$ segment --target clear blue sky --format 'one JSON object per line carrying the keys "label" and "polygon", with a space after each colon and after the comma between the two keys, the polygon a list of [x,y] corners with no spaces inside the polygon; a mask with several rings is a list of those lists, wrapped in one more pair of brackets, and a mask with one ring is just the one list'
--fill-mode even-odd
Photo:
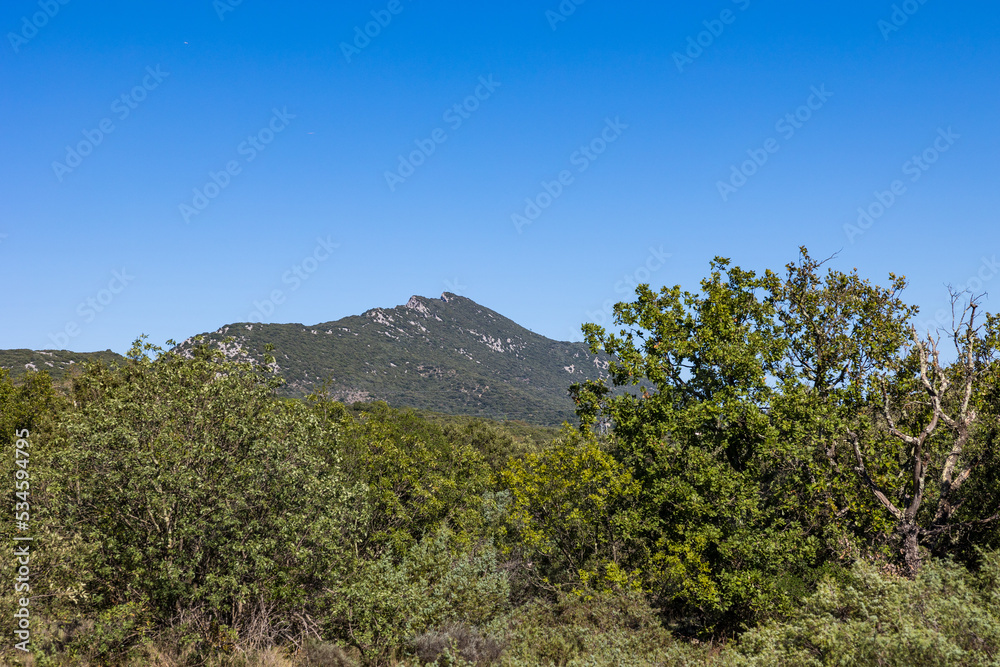
{"label": "clear blue sky", "polygon": [[[265,321],[316,323],[447,291],[461,293],[553,339],[579,339],[579,324],[611,317],[607,306],[632,294],[625,278],[695,288],[717,254],[749,269],[780,268],[805,244],[816,257],[841,252],[833,265],[882,282],[890,270],[911,279],[907,297],[929,317],[948,304],[945,282],[1000,293],[998,206],[1000,198],[1000,10],[995,3],[881,2],[798,3],[751,0],[674,3],[563,2],[453,3],[406,0],[278,3],[261,0],[184,0],[174,3],[7,0],[0,9],[0,274],[0,348],[125,351],[140,333],[160,344],[260,315]],[[858,226],[859,206],[875,215]]]}

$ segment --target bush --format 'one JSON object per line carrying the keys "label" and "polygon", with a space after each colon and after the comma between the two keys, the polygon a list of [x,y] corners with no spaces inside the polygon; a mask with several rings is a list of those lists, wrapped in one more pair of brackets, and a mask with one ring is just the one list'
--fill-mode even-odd
{"label": "bush", "polygon": [[480,498],[489,483],[489,469],[480,453],[462,439],[449,439],[440,426],[425,421],[411,412],[394,411],[384,404],[373,404],[358,418],[329,402],[319,401],[313,410],[324,417],[329,431],[336,433],[329,446],[337,455],[344,474],[364,489],[363,503],[368,509],[359,528],[360,541],[356,552],[363,558],[377,558],[389,550],[398,557],[425,536],[432,533],[446,521],[459,532],[479,524]]}
{"label": "bush", "polygon": [[1000,553],[984,554],[982,570],[975,574],[949,561],[928,561],[915,581],[885,573],[866,563],[858,563],[839,578],[827,577],[821,583],[816,593],[805,600],[797,612],[785,622],[767,624],[744,634],[734,656],[734,665],[870,665],[907,667],[1000,664]]}
{"label": "bush", "polygon": [[537,601],[523,606],[490,627],[490,633],[503,638],[507,646],[499,663],[507,667],[525,667],[541,665],[604,667],[647,667],[666,665],[681,667],[710,664],[711,653],[707,647],[692,645],[677,640],[661,626],[655,612],[640,593],[632,592],[617,594],[606,592],[588,596],[564,595],[556,602]]}
{"label": "bush", "polygon": [[425,633],[415,638],[412,642],[414,652],[422,664],[448,662],[457,658],[475,665],[490,665],[495,663],[504,649],[497,641],[482,635],[474,628],[464,623],[450,623],[437,630]]}
{"label": "bush", "polygon": [[362,562],[357,572],[330,594],[330,633],[356,647],[369,664],[387,664],[393,656],[412,651],[411,638],[453,622],[478,626],[486,624],[505,611],[509,594],[507,575],[499,569],[496,550],[488,543],[469,550],[453,540],[454,534],[447,528],[442,528],[415,544],[398,562],[388,553],[376,560]]}
{"label": "bush", "polygon": [[[77,380],[74,394],[79,408],[66,413],[56,430],[60,453],[56,467],[65,496],[60,507],[62,525],[77,525],[86,540],[98,547],[87,569],[95,575],[88,589],[95,610],[102,613],[142,600],[147,605],[156,626],[162,627],[184,609],[196,610],[211,621],[229,627],[243,639],[263,645],[299,635],[313,611],[311,606],[325,582],[348,564],[350,549],[341,539],[342,518],[351,496],[335,463],[319,450],[320,426],[306,407],[274,403],[268,376],[252,368],[200,354],[190,360],[168,352],[151,361],[137,343],[124,367],[116,369],[93,368]],[[268,628],[260,628],[261,613],[275,622]]]}
{"label": "bush", "polygon": [[638,488],[628,471],[600,448],[596,440],[567,429],[554,445],[545,451],[512,461],[500,474],[501,482],[513,497],[508,523],[516,545],[543,588],[562,587],[570,589],[589,583],[612,588],[632,586],[634,574],[625,570],[635,546],[630,539],[636,531],[637,515],[631,510],[632,498]]}

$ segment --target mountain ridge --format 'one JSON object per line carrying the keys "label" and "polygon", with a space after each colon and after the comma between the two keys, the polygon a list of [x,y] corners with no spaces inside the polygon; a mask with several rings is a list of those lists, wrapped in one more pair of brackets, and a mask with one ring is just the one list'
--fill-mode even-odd
{"label": "mountain ridge", "polygon": [[[466,297],[445,291],[438,299],[414,295],[403,305],[370,308],[362,313],[311,325],[238,322],[190,337],[174,347],[174,351],[190,356],[200,343],[218,349],[229,359],[264,364],[268,345],[274,345],[272,369],[286,381],[278,394],[295,399],[322,389],[332,398],[347,403],[382,399],[393,406],[505,420],[515,420],[549,426],[575,420],[574,405],[567,391],[571,384],[607,376],[607,357],[592,354],[584,343],[556,341],[533,332],[501,314]],[[0,365],[16,377],[32,370],[46,370],[61,380],[86,360],[121,362],[125,358],[110,351],[88,353],[48,350],[0,350]]]}
{"label": "mountain ridge", "polygon": [[29,371],[47,371],[54,380],[60,381],[77,372],[85,361],[100,361],[107,363],[124,361],[124,357],[110,350],[89,352],[74,352],[66,350],[5,349],[0,351],[0,368],[9,371],[12,377],[17,378]]}
{"label": "mountain ridge", "polygon": [[[515,419],[549,425],[574,420],[573,405],[567,391],[570,384],[606,375],[607,361],[591,353],[585,344],[553,341],[466,297],[445,291],[438,299],[413,294],[406,303],[391,308],[375,307],[358,314],[312,325],[294,324],[234,323],[201,335],[203,342],[219,349],[230,358],[263,363],[265,343],[274,344],[275,371],[287,380],[282,394],[299,397],[317,389],[327,380],[330,397],[343,401],[384,400],[392,405],[503,419]],[[188,338],[176,348],[189,355],[197,337]]]}

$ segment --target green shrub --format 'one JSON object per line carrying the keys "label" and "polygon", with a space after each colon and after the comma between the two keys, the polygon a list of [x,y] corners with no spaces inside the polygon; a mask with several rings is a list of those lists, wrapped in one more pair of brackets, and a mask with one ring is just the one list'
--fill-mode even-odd
{"label": "green shrub", "polygon": [[489,543],[470,549],[454,541],[454,534],[447,528],[442,528],[415,544],[398,562],[388,553],[375,560],[362,562],[357,572],[330,594],[329,632],[359,649],[364,659],[371,664],[386,664],[395,656],[412,652],[411,640],[433,628],[439,628],[450,623],[460,623],[476,626],[485,625],[505,610],[510,592],[506,574],[499,569],[496,550]]}
{"label": "green shrub", "polygon": [[321,426],[306,407],[273,402],[268,375],[247,366],[200,355],[190,360],[167,352],[149,360],[137,343],[124,367],[114,369],[92,368],[77,380],[75,396],[78,407],[66,413],[55,431],[60,454],[56,466],[63,497],[59,508],[62,525],[74,525],[96,550],[87,569],[95,575],[88,588],[94,609],[102,614],[142,600],[160,627],[187,608],[241,634],[260,633],[261,608],[276,622],[261,643],[295,636],[323,585],[349,564],[350,544],[343,539],[344,515],[352,496],[337,467],[319,448]]}
{"label": "green shrub", "polygon": [[601,449],[595,440],[568,429],[549,449],[510,462],[500,475],[501,484],[512,494],[512,504],[508,521],[516,552],[531,564],[529,568],[543,588],[562,587],[568,590],[587,585],[610,589],[633,586],[635,574],[626,570],[635,546],[629,539],[635,534],[637,517],[630,507],[638,488],[629,472]]}
{"label": "green shrub", "polygon": [[490,471],[481,454],[463,439],[449,439],[440,426],[427,422],[411,412],[394,411],[384,404],[373,404],[358,418],[328,402],[319,402],[313,410],[325,416],[328,429],[334,433],[330,443],[347,478],[364,487],[363,503],[368,510],[359,526],[360,541],[356,552],[363,558],[376,558],[390,549],[397,557],[446,522],[460,532],[480,523],[480,497],[488,487]]}
{"label": "green shrub", "polygon": [[772,622],[744,634],[734,656],[734,665],[869,665],[911,667],[961,665],[1000,665],[1000,553],[984,554],[982,569],[976,574],[948,561],[928,561],[916,581],[887,574],[866,563],[859,563],[838,578],[828,577],[821,582],[816,593],[807,598],[795,614],[784,623]]}
{"label": "green shrub", "polygon": [[556,602],[537,601],[523,606],[489,627],[490,634],[502,638],[506,646],[499,663],[506,667],[569,666],[610,667],[694,666],[710,664],[711,653],[707,647],[678,641],[662,627],[657,616],[640,593],[632,592],[617,594],[607,592],[589,596],[564,595]]}

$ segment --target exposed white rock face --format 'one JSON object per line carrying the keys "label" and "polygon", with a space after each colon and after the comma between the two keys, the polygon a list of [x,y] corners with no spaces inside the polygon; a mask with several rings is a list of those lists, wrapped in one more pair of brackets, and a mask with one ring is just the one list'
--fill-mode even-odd
{"label": "exposed white rock face", "polygon": [[414,310],[420,313],[425,317],[430,317],[430,312],[426,305],[422,302],[418,296],[415,295],[410,298],[405,307],[409,309]]}
{"label": "exposed white rock face", "polygon": [[488,348],[496,352],[503,352],[503,344],[499,338],[494,338],[487,335],[483,335],[482,341]]}
{"label": "exposed white rock face", "polygon": [[243,359],[247,357],[246,353],[241,345],[238,341],[235,341],[231,344],[227,344],[224,340],[217,343],[218,348],[228,360]]}
{"label": "exposed white rock face", "polygon": [[382,309],[373,309],[365,313],[365,315],[380,324],[387,325],[394,322],[393,318],[385,313]]}

